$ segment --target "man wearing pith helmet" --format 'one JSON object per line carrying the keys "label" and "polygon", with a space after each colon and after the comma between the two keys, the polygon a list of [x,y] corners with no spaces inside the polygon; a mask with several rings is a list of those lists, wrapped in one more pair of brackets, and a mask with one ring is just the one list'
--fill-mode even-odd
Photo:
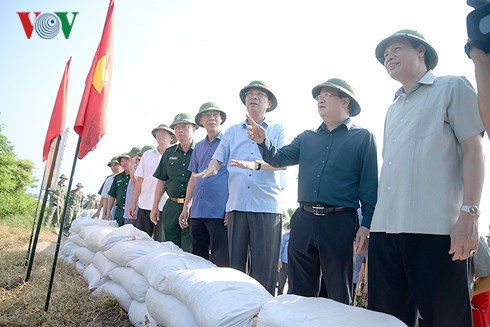
{"label": "man wearing pith helmet", "polygon": [[[136,218],[135,227],[146,232],[150,236],[154,237],[156,241],[163,241],[161,233],[161,226],[157,224],[157,229],[150,219],[150,215],[153,204],[157,182],[158,181],[153,175],[165,150],[171,145],[171,143],[176,141],[173,129],[167,124],[161,124],[152,129],[151,133],[157,143],[157,147],[145,146],[142,149],[141,160],[134,174],[136,178],[135,189],[130,209],[129,208],[130,215]],[[158,205],[158,210],[161,211],[168,197],[164,193]],[[139,208],[136,214],[136,207]]]}
{"label": "man wearing pith helmet", "polygon": [[108,206],[108,201],[109,197],[108,192],[112,184],[115,175],[119,174],[122,170],[121,166],[118,160],[118,157],[114,157],[108,162],[107,166],[111,169],[112,174],[107,177],[104,181],[98,193],[101,197],[97,210],[93,215],[92,218],[97,218],[106,219],[107,215],[109,211]]}
{"label": "man wearing pith helmet", "polygon": [[45,226],[49,227],[53,226],[58,233],[60,218],[63,212],[65,198],[67,194],[67,188],[65,183],[68,178],[65,174],[61,174],[58,182],[55,188],[49,188],[49,196],[50,194],[49,202],[50,204],[48,213],[45,220]]}
{"label": "man wearing pith helmet", "polygon": [[[130,172],[129,170],[130,166],[129,162],[131,157],[126,153],[122,154],[123,155],[118,156],[118,160],[121,165],[122,170],[119,174],[115,175],[111,186],[108,192],[109,197],[107,203],[108,201],[108,209],[109,211],[106,218],[109,220],[113,219],[117,221],[118,225],[121,226],[125,224],[124,214],[125,204],[126,195],[128,186],[130,182]],[[111,212],[114,205],[114,213]]]}
{"label": "man wearing pith helmet", "polygon": [[479,115],[475,91],[466,78],[461,76],[446,76],[436,77],[432,71],[438,63],[438,56],[435,50],[418,31],[406,29],[396,32],[381,41],[375,49],[376,58],[385,68],[389,76],[401,84],[387,112],[384,131],[383,160],[379,183],[378,201],[371,227],[368,268],[369,297],[368,308],[394,315],[409,326],[416,326],[418,312],[425,326],[472,326],[469,290],[467,283],[467,259],[474,255],[478,242],[478,218],[484,171],[484,166],[481,142],[484,129]]}
{"label": "man wearing pith helmet", "polygon": [[228,234],[230,262],[230,267],[246,272],[247,258],[251,260],[251,269],[247,272],[265,287],[273,295],[275,291],[277,263],[279,252],[283,209],[280,202],[280,194],[283,187],[278,169],[264,163],[257,145],[248,139],[247,132],[252,119],[265,128],[278,148],[285,144],[285,134],[283,126],[270,120],[265,114],[276,109],[278,102],[274,94],[265,82],[256,80],[241,89],[239,96],[246,108],[249,118],[227,129],[210,162],[207,169],[195,176],[202,177],[215,176],[220,170],[221,166],[227,167],[229,175],[228,184],[229,194],[226,209],[228,216]]}
{"label": "man wearing pith helmet", "polygon": [[[291,217],[288,257],[289,293],[311,297],[318,296],[321,277],[326,285],[328,298],[347,304],[352,303],[353,250],[353,239],[355,239],[355,249],[359,254],[367,251],[369,228],[376,203],[377,181],[377,153],[374,135],[367,130],[355,125],[351,117],[359,115],[361,108],[352,86],[344,80],[337,78],[332,78],[315,86],[312,90],[313,97],[317,102],[317,110],[322,122],[317,129],[305,131],[297,136],[289,145],[278,147],[273,145],[268,131],[253,122],[248,136],[257,143],[265,161],[275,167],[299,165],[298,184],[298,197],[299,207]],[[358,226],[357,210],[360,204],[363,216],[362,225]]]}
{"label": "man wearing pith helmet", "polygon": [[[162,225],[162,237],[167,241],[171,241],[185,251],[190,252],[190,240],[188,228],[182,229],[179,224],[179,216],[182,211],[183,205],[185,201],[187,185],[191,175],[191,173],[188,169],[194,146],[193,134],[198,127],[195,123],[193,117],[187,113],[180,113],[175,116],[174,120],[170,126],[174,131],[178,143],[168,148],[163,154],[159,164],[153,175],[158,179],[150,217],[152,222],[156,225],[160,220]],[[161,215],[158,206],[164,192],[169,196],[162,210]]]}
{"label": "man wearing pith helmet", "polygon": [[192,253],[211,261],[221,267],[229,266],[228,243],[225,210],[228,194],[228,173],[226,165],[221,167],[217,175],[205,179],[195,178],[196,174],[202,172],[207,168],[213,154],[221,141],[223,134],[221,126],[226,121],[226,114],[216,102],[206,102],[200,108],[195,118],[195,123],[199,126],[205,128],[207,134],[205,138],[196,144],[192,154],[188,170],[192,172],[187,188],[185,200],[179,219],[180,227],[189,228],[192,248]]}
{"label": "man wearing pith helmet", "polygon": [[84,196],[82,188],[84,187],[82,183],[76,183],[76,188],[69,192],[67,209],[65,217],[65,224],[62,231],[66,232],[70,229],[71,223],[75,220],[82,209],[83,204],[84,200]]}

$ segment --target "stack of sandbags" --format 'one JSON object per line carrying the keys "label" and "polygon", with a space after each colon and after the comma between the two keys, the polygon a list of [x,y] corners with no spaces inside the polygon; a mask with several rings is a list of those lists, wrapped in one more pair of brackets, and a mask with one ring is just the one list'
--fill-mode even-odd
{"label": "stack of sandbags", "polygon": [[359,326],[368,327],[377,327],[381,326],[398,327],[407,326],[402,322],[393,316],[382,313],[372,311],[362,308],[346,305],[329,299],[321,298],[311,298],[294,295],[281,295],[264,303],[259,313],[256,323],[256,327],[335,327],[339,326],[348,327],[355,327]]}
{"label": "stack of sandbags", "polygon": [[[237,270],[230,268],[220,268],[216,267],[205,269],[181,270],[168,274],[161,284],[161,293],[170,295],[174,297],[190,310],[197,323],[195,326],[208,327],[250,327],[254,325],[255,318],[264,303],[272,299],[272,295],[259,283],[249,276]],[[152,293],[147,293],[147,305],[150,313],[155,317],[149,304]],[[166,314],[171,317],[172,310],[167,310]],[[170,326],[184,326],[177,324],[171,324]]]}

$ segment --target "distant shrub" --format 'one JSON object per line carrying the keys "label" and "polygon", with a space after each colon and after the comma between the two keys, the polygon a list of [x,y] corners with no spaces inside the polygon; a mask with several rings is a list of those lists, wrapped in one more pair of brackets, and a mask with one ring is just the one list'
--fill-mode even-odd
{"label": "distant shrub", "polygon": [[15,215],[23,215],[32,216],[34,215],[37,202],[36,198],[33,195],[25,193],[22,189],[22,191],[12,192],[0,192],[0,221],[10,216]]}

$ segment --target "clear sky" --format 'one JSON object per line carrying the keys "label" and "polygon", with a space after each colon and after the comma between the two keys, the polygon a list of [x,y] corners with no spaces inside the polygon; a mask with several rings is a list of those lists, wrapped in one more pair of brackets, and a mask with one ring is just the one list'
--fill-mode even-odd
{"label": "clear sky", "polygon": [[[474,66],[462,51],[466,38],[466,16],[472,10],[464,0],[411,0],[334,1],[318,0],[291,1],[195,0],[115,0],[114,17],[115,21],[112,83],[107,112],[107,129],[97,148],[77,163],[73,184],[83,182],[85,194],[96,193],[110,171],[106,164],[113,157],[138,146],[155,143],[150,131],[161,123],[170,123],[178,112],[197,113],[201,104],[208,101],[217,101],[229,115],[224,128],[244,119],[245,108],[238,96],[240,89],[253,80],[262,79],[269,83],[278,100],[278,108],[268,116],[283,123],[290,139],[306,129],[317,127],[321,123],[310,90],[317,84],[329,78],[338,77],[345,79],[355,87],[362,111],[354,120],[356,124],[368,128],[377,137],[380,166],[385,112],[400,84],[390,78],[374,56],[374,50],[379,41],[398,30],[408,28],[415,29],[422,33],[439,54],[439,63],[434,72],[438,75],[464,75],[475,87]],[[43,176],[42,147],[58,88],[66,62],[72,56],[69,85],[66,126],[71,129],[62,164],[62,172],[70,175],[78,135],[72,130],[82,95],[86,77],[101,35],[109,0],[2,0],[0,7],[0,123],[19,158],[32,160],[36,164],[35,174],[40,183]],[[27,39],[17,12],[78,12],[68,40],[61,33],[53,39],[43,39],[33,32],[31,39]],[[489,188],[487,181],[481,204],[480,233],[487,234],[490,219]],[[287,207],[296,207],[296,169],[288,169]],[[484,146],[487,157],[490,152],[489,140],[485,137]],[[201,128],[196,135],[196,140],[202,139],[205,133]]]}

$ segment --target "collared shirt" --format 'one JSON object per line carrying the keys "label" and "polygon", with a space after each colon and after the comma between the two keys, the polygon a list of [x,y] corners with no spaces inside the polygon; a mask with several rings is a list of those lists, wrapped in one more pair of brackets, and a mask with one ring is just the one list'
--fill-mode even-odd
{"label": "collared shirt", "polygon": [[484,128],[479,115],[475,91],[466,78],[453,76],[436,77],[429,70],[407,95],[401,87],[396,93],[395,101],[389,107],[386,117],[384,133],[383,162],[379,185],[378,202],[374,215],[371,231],[393,233],[413,233],[449,235],[454,224],[458,217],[463,195],[463,181],[461,143],[467,139],[483,132]]}
{"label": "collared shirt", "polygon": [[83,191],[79,190],[81,191],[77,192],[76,189],[72,190],[71,189],[70,193],[68,197],[68,203],[69,207],[71,207],[75,209],[79,209],[81,208],[83,204],[84,196]]}
{"label": "collared shirt", "polygon": [[194,147],[194,142],[192,142],[191,148],[186,152],[184,152],[179,144],[169,147],[163,154],[159,164],[153,175],[156,178],[165,181],[165,190],[169,197],[185,198],[187,185],[191,175],[191,173],[188,169],[190,160]]}
{"label": "collared shirt", "polygon": [[66,194],[67,194],[67,189],[66,185],[59,183],[58,183],[54,189],[49,189],[50,200],[50,204],[53,205],[58,205],[62,206],[64,202]]}
{"label": "collared shirt", "polygon": [[[216,218],[223,219],[225,214],[225,209],[228,196],[228,171],[226,166],[222,165],[217,175],[204,178],[196,178],[190,215],[190,218]],[[217,147],[220,143],[223,133],[221,131],[212,142],[207,136],[201,141],[197,143],[192,154],[188,169],[192,172],[199,173],[206,169]]]}
{"label": "collared shirt", "polygon": [[323,122],[318,129],[305,131],[298,135],[290,144],[279,149],[271,145],[268,137],[260,146],[264,160],[273,166],[289,166],[299,164],[298,181],[298,202],[319,203],[334,206],[357,208],[361,205],[363,217],[362,226],[369,228],[376,203],[378,170],[377,165],[377,150],[374,135],[364,128],[354,126],[349,117],[346,121],[330,132]]}
{"label": "collared shirt", "polygon": [[[155,192],[158,180],[153,175],[160,162],[162,156],[157,149],[152,149],[144,152],[135,172],[135,177],[144,178],[141,187],[141,191],[138,200],[138,207],[147,210],[151,210],[152,208]],[[159,202],[158,208],[161,212],[165,203],[168,198],[165,192]]]}
{"label": "collared shirt", "polygon": [[120,207],[121,208],[125,205],[125,201],[128,184],[130,183],[130,175],[128,172],[127,176],[124,171],[120,173],[116,175],[115,175],[111,186],[108,192],[108,195],[117,199],[115,201],[116,206]]}
{"label": "collared shirt", "polygon": [[279,262],[285,263],[288,264],[288,246],[290,237],[290,233],[289,232],[282,235],[281,240],[279,256]]}
{"label": "collared shirt", "polygon": [[[229,127],[225,133],[213,157],[224,165],[228,167],[229,178],[228,181],[228,190],[229,194],[226,209],[227,212],[234,211],[265,213],[282,213],[282,209],[280,203],[280,175],[278,171],[248,170],[229,166],[232,159],[251,161],[262,160],[262,156],[256,143],[248,138],[248,129],[246,121]],[[265,129],[273,144],[279,147],[283,146],[285,142],[285,137],[284,128],[279,123],[273,123],[266,118],[260,125]]]}

